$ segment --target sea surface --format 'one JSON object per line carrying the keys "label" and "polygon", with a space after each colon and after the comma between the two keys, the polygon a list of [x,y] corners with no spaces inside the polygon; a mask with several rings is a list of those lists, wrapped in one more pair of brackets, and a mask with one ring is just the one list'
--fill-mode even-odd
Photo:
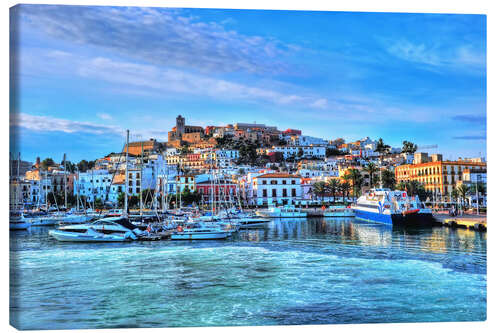
{"label": "sea surface", "polygon": [[486,319],[486,233],[439,227],[424,229],[399,229],[347,219],[284,219],[272,221],[265,229],[242,230],[231,239],[223,241],[169,241],[96,244],[60,243],[48,236],[49,227],[33,227],[28,231],[11,231],[10,236],[10,308],[11,324],[18,329],[77,329],[89,328],[272,325],[452,321],[481,321]]}

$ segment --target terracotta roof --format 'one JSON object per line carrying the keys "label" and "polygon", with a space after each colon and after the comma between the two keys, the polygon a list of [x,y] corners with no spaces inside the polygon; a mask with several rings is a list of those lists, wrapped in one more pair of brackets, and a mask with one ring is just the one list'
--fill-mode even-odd
{"label": "terracotta roof", "polygon": [[291,175],[287,173],[268,173],[260,176],[255,177],[257,178],[300,178],[300,176],[296,175]]}

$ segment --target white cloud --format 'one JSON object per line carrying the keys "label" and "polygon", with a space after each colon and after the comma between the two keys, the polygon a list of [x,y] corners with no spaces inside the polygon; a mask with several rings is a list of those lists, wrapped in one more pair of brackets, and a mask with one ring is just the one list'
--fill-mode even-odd
{"label": "white cloud", "polygon": [[301,96],[294,94],[285,94],[275,90],[252,86],[200,74],[195,74],[175,69],[162,69],[155,66],[115,61],[105,58],[95,58],[81,63],[77,71],[82,76],[118,84],[133,86],[143,89],[160,92],[204,96],[220,99],[238,99],[250,102],[258,101],[276,104],[307,106],[322,108],[326,108],[326,100],[308,96]]}
{"label": "white cloud", "polygon": [[324,109],[327,107],[328,103],[328,101],[326,99],[322,98],[314,101],[310,106],[312,107]]}
{"label": "white cloud", "polygon": [[486,53],[480,48],[475,48],[471,45],[467,45],[451,46],[434,42],[420,43],[411,42],[404,39],[388,43],[387,50],[389,54],[406,61],[422,65],[424,69],[434,70],[445,69],[449,70],[474,71],[481,71],[485,73],[486,65]]}
{"label": "white cloud", "polygon": [[99,135],[106,134],[122,134],[123,130],[116,126],[101,125],[88,122],[84,122],[46,116],[37,116],[24,113],[10,113],[10,126],[21,127],[26,129],[35,131],[54,132],[76,133],[81,132]]}
{"label": "white cloud", "polygon": [[98,113],[97,115],[100,119],[105,120],[112,120],[112,116],[110,114],[104,113]]}
{"label": "white cloud", "polygon": [[90,6],[21,5],[14,8],[13,20],[20,19],[22,23],[55,38],[95,47],[142,61],[158,65],[163,65],[200,70],[204,72],[228,72],[241,71],[253,73],[277,73],[290,72],[290,68],[282,61],[283,57],[298,50],[298,46],[292,46],[270,37],[255,36],[242,34],[225,28],[225,23],[203,22],[192,16],[186,16],[182,10],[161,8],[122,7],[118,8]]}

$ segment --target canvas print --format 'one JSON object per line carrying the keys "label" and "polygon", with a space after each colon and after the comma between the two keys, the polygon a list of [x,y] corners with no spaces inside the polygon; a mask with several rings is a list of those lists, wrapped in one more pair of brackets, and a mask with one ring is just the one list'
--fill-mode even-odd
{"label": "canvas print", "polygon": [[486,15],[450,14],[124,7],[21,4],[10,8],[10,220],[10,324],[20,330],[285,325],[486,321],[487,175],[486,134]]}

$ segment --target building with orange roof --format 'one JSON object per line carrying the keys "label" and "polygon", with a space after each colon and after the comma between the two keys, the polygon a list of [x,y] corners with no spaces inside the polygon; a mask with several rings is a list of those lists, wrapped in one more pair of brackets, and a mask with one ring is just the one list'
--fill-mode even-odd
{"label": "building with orange roof", "polygon": [[474,162],[460,159],[457,161],[442,161],[438,160],[430,162],[411,164],[400,165],[395,168],[396,182],[408,182],[414,180],[422,184],[426,190],[436,195],[449,196],[458,183],[463,181],[464,171],[466,174],[475,173],[486,173],[487,166],[485,162]]}
{"label": "building with orange roof", "polygon": [[250,204],[260,205],[283,204],[292,204],[293,202],[302,198],[302,194],[301,179],[300,175],[296,175],[285,173],[266,173],[261,175],[260,175],[253,178],[252,183],[249,189],[251,191],[247,195],[247,199]]}

